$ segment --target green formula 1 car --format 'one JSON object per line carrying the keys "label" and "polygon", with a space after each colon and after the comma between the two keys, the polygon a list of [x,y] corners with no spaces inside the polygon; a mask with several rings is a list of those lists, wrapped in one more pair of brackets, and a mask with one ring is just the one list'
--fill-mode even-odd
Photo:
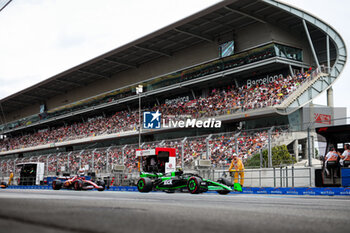
{"label": "green formula 1 car", "polygon": [[197,175],[189,173],[183,173],[183,171],[175,171],[177,172],[165,173],[167,174],[159,173],[154,173],[140,172],[140,178],[137,183],[137,185],[139,192],[149,192],[155,190],[161,190],[170,193],[174,192],[177,190],[187,190],[192,194],[197,194],[209,191],[215,191],[222,195],[230,193],[231,191],[235,191],[242,192],[242,188],[239,183],[232,184],[231,182],[224,178],[220,178],[217,182],[212,181],[208,179],[204,179]]}

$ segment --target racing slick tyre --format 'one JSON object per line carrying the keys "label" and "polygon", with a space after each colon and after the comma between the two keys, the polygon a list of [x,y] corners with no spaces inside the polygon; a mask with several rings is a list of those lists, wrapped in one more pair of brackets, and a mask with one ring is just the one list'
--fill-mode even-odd
{"label": "racing slick tyre", "polygon": [[231,192],[228,190],[220,190],[216,192],[221,195],[225,195]]}
{"label": "racing slick tyre", "polygon": [[104,191],[105,189],[105,182],[101,180],[98,180],[96,183],[97,185],[103,187],[101,188],[96,189],[99,191]]}
{"label": "racing slick tyre", "polygon": [[218,179],[217,182],[228,186],[233,186],[233,184],[227,179],[223,177],[222,177]]}
{"label": "racing slick tyre", "polygon": [[187,185],[188,191],[192,194],[199,194],[200,192],[200,186],[202,179],[198,177],[193,176],[188,179]]}
{"label": "racing slick tyre", "polygon": [[[227,179],[223,177],[221,179],[220,177],[217,181],[217,182],[228,186],[232,186],[232,183]],[[225,195],[231,192],[228,190],[218,190],[217,192],[221,195]]]}
{"label": "racing slick tyre", "polygon": [[139,179],[137,183],[137,187],[139,192],[148,192],[152,191],[153,185],[152,180],[149,178],[146,177]]}
{"label": "racing slick tyre", "polygon": [[3,189],[7,188],[7,183],[5,182],[1,182],[0,185],[1,188]]}
{"label": "racing slick tyre", "polygon": [[62,181],[58,180],[54,180],[52,183],[52,188],[55,190],[60,190],[62,187]]}
{"label": "racing slick tyre", "polygon": [[78,191],[82,190],[83,186],[83,181],[79,180],[76,180],[73,185],[74,190]]}

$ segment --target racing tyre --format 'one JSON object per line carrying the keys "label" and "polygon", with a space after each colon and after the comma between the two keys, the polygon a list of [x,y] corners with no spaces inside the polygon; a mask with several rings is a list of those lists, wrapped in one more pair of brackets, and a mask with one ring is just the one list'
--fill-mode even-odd
{"label": "racing tyre", "polygon": [[218,190],[220,191],[216,191],[221,195],[225,195],[231,192],[228,190]]}
{"label": "racing tyre", "polygon": [[95,183],[99,186],[102,186],[102,188],[99,188],[96,190],[100,191],[104,191],[105,189],[105,182],[101,180],[99,180]]}
{"label": "racing tyre", "polygon": [[[220,178],[216,181],[219,183],[223,184],[227,186],[232,186],[232,183],[227,179],[223,177],[221,178]],[[217,192],[221,195],[225,195],[231,192],[228,190],[218,190]]]}
{"label": "racing tyre", "polygon": [[137,187],[139,192],[150,192],[152,190],[153,186],[152,180],[149,178],[146,177],[139,179],[137,183]]}
{"label": "racing tyre", "polygon": [[62,187],[62,181],[58,180],[54,180],[52,183],[52,188],[55,190],[60,190]]}
{"label": "racing tyre", "polygon": [[0,185],[1,188],[3,189],[7,188],[7,183],[5,182],[1,182]]}
{"label": "racing tyre", "polygon": [[222,177],[218,179],[217,182],[228,186],[233,186],[233,184],[227,179],[223,177]]}
{"label": "racing tyre", "polygon": [[83,184],[84,183],[80,180],[76,180],[73,185],[74,190],[78,191],[82,190]]}
{"label": "racing tyre", "polygon": [[187,184],[188,191],[192,194],[199,194],[200,192],[200,184],[202,180],[201,178],[197,177],[194,176],[194,177],[189,178]]}

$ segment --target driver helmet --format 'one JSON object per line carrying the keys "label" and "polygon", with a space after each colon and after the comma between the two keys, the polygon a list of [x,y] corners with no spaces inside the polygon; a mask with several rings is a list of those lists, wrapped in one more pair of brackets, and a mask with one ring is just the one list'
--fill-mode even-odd
{"label": "driver helmet", "polygon": [[182,175],[183,173],[183,169],[181,167],[177,167],[176,169],[178,174]]}

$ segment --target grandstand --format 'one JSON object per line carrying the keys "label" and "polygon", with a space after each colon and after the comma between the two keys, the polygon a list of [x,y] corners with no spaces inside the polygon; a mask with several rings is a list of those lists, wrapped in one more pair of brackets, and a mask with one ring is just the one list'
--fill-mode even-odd
{"label": "grandstand", "polygon": [[12,0],[0,0],[0,12],[12,2]]}
{"label": "grandstand", "polygon": [[[139,101],[140,96],[142,111],[160,111],[165,122],[190,118],[203,119],[215,118],[222,121],[221,128],[198,129],[194,128],[164,127],[160,129],[141,129],[142,149],[161,145],[177,148],[178,165],[191,167],[195,159],[207,157],[215,167],[228,166],[230,153],[236,152],[245,159],[266,146],[272,131],[272,141],[290,146],[297,150],[297,143],[306,143],[305,135],[294,135],[293,140],[286,136],[290,130],[296,131],[304,129],[304,108],[310,104],[315,97],[327,90],[328,107],[332,107],[332,85],[339,76],[346,62],[346,49],[343,39],[333,28],[321,20],[301,10],[273,0],[226,0],[184,19],[45,80],[33,86],[0,100],[1,111],[0,118],[0,164],[2,174],[6,174],[17,162],[36,161],[46,162],[47,175],[67,171],[76,172],[82,165],[92,172],[108,173],[118,165],[123,165],[130,171],[137,169],[135,151],[138,147]],[[137,96],[135,88],[142,84],[145,91]]]}

